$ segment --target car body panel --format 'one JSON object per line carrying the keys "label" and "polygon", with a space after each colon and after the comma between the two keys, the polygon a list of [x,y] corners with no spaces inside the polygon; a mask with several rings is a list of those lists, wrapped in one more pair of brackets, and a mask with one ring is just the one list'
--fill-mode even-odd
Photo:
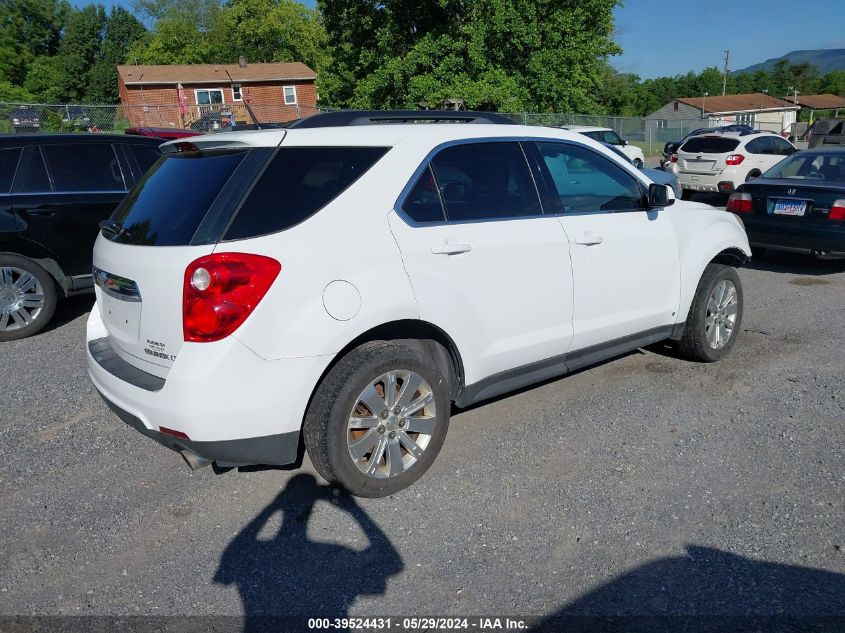
{"label": "car body panel", "polygon": [[[161,390],[151,394],[108,373],[88,354],[89,373],[103,396],[140,419],[150,431],[161,425],[186,433],[193,440],[218,440],[256,437],[299,429],[312,394],[333,359],[373,328],[408,320],[430,323],[455,344],[465,386],[615,339],[644,330],[667,332],[684,321],[703,268],[725,247],[751,254],[742,227],[733,216],[706,206],[680,203],[662,210],[574,215],[556,214],[510,219],[416,225],[400,210],[401,199],[438,148],[453,142],[560,140],[580,144],[604,155],[636,178],[645,192],[651,182],[639,171],[590,138],[563,130],[517,126],[425,124],[226,132],[191,140],[202,147],[309,147],[369,146],[393,148],[350,187],[316,213],[287,229],[266,235],[199,246],[131,246],[99,237],[95,245],[94,266],[137,283],[143,317],[134,322],[132,310],[110,312],[104,287],[97,290],[98,307],[89,319],[88,340],[108,339],[123,360],[164,380]],[[282,270],[254,310],[232,335],[212,343],[182,343],[182,293],[185,269],[193,259],[211,252],[254,253],[278,259]],[[608,242],[596,248],[571,243],[588,231],[604,233]],[[472,248],[449,255],[431,251],[444,245],[467,243]],[[345,289],[341,295],[330,295],[339,285]]]}

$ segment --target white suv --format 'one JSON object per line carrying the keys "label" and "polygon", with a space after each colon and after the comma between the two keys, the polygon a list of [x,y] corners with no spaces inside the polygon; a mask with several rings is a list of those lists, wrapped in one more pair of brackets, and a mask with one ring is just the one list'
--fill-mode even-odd
{"label": "white suv", "polygon": [[452,403],[464,407],[665,339],[674,339],[688,358],[718,361],[734,346],[742,317],[743,293],[734,266],[751,254],[738,218],[703,204],[675,203],[670,188],[653,183],[598,142],[565,130],[497,124],[424,124],[356,125],[356,112],[323,118],[320,114],[290,129],[217,134],[173,143],[106,223],[93,248],[97,299],[86,329],[90,378],[109,406],[136,430],[181,453],[191,465],[296,464],[306,448],[318,473],[360,496],[384,496],[408,486],[430,467],[446,437]]}
{"label": "white suv", "polygon": [[580,133],[590,138],[599,142],[615,146],[630,159],[639,170],[645,166],[645,162],[643,150],[637,146],[629,143],[623,139],[613,130],[609,128],[571,125],[572,126],[560,126],[560,128]]}
{"label": "white suv", "polygon": [[677,175],[683,190],[683,198],[688,199],[695,192],[710,192],[730,194],[740,185],[755,178],[797,150],[790,142],[771,132],[725,132],[690,137],[671,157],[667,169]]}

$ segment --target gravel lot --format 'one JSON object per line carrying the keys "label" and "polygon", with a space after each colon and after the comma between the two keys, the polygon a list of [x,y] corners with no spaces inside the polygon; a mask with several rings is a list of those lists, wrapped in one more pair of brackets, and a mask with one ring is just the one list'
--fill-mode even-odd
{"label": "gravel lot", "polygon": [[643,350],[559,380],[455,414],[445,448],[429,473],[409,490],[382,500],[348,500],[324,486],[307,462],[303,470],[214,474],[210,468],[191,473],[179,457],[128,428],[106,409],[88,381],[83,360],[84,325],[91,298],[64,303],[55,326],[34,338],[1,346],[0,396],[0,614],[349,614],[353,615],[592,614],[845,615],[845,430],[845,263],[774,254],[740,271],[746,294],[746,313],[737,347],[727,361],[712,365],[689,364],[661,348]]}

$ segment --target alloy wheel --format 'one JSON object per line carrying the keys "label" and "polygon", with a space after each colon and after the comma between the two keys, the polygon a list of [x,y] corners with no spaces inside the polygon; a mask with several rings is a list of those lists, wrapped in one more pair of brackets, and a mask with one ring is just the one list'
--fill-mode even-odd
{"label": "alloy wheel", "polygon": [[44,308],[45,304],[44,290],[37,277],[28,271],[14,266],[0,267],[0,331],[10,331],[19,330],[28,326],[36,320]]}
{"label": "alloy wheel", "polygon": [[716,284],[708,300],[705,318],[705,332],[708,343],[712,349],[721,349],[727,344],[733,335],[736,322],[738,306],[738,294],[735,286],[730,280],[724,279]]}

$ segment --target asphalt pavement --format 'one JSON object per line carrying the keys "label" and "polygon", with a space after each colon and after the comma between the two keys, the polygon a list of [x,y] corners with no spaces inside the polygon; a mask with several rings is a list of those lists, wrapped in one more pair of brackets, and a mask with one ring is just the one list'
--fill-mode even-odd
{"label": "asphalt pavement", "polygon": [[124,425],[103,405],[87,378],[83,355],[84,324],[92,298],[78,298],[61,305],[56,324],[36,337],[0,346],[0,614],[91,615],[328,614],[371,615],[571,614],[845,616],[845,430],[845,262],[820,262],[800,256],[772,255],[741,270],[747,309],[734,353],[718,365],[680,361],[668,347],[656,346],[455,414],[443,451],[428,474],[407,491],[379,500],[351,500],[324,485],[307,462],[301,470],[213,473],[209,467],[192,473],[180,458]]}

